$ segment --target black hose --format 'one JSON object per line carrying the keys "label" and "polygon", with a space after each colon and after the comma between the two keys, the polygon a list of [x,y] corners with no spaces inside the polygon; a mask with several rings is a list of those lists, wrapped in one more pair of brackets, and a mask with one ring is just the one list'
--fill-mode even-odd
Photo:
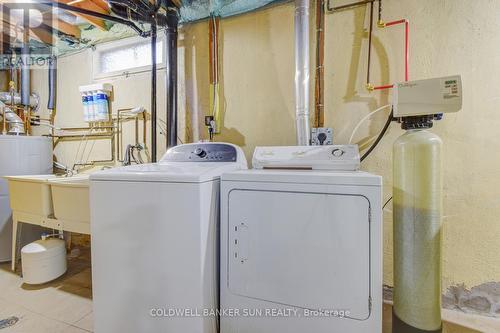
{"label": "black hose", "polygon": [[393,120],[393,112],[391,109],[391,112],[384,126],[384,127],[373,144],[370,147],[363,155],[361,158],[361,162],[362,161],[367,158],[370,154],[377,146],[387,131],[390,125]]}

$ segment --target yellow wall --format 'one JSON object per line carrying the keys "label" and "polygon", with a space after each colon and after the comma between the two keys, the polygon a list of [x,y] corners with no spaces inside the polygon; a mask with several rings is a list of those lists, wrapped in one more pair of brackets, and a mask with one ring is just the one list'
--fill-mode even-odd
{"label": "yellow wall", "polygon": [[[384,20],[407,18],[411,21],[411,38],[410,79],[420,79],[455,74],[462,74],[464,90],[464,107],[460,113],[447,116],[432,129],[443,138],[445,151],[444,252],[443,281],[445,287],[462,283],[469,287],[490,281],[500,281],[500,177],[498,126],[500,122],[498,83],[500,75],[500,2],[492,0],[384,0]],[[223,133],[216,138],[242,145],[249,159],[255,145],[289,145],[295,143],[294,122],[294,107],[293,4],[286,4],[258,12],[221,21],[222,85],[225,112]],[[346,143],[356,122],[371,110],[390,101],[388,93],[367,93],[365,88],[367,41],[367,12],[363,6],[357,9],[326,15],[326,32],[325,83],[326,125],[335,128],[335,143]],[[180,137],[186,141],[195,141],[206,136],[203,118],[208,109],[209,92],[208,71],[208,26],[205,21],[183,27],[180,38]],[[83,126],[77,86],[91,82],[90,50],[59,60],[59,91],[57,125],[62,126]],[[376,29],[374,39],[373,84],[403,80],[403,30],[401,25],[383,30]],[[115,98],[113,109],[143,105],[149,109],[150,87],[148,73],[114,80]],[[384,199],[391,197],[391,143],[404,132],[394,123],[380,146],[363,165],[363,169],[384,176]],[[384,281],[392,285],[392,233],[391,204],[384,216]],[[386,114],[379,114],[360,131],[356,140],[362,142],[379,131],[386,118]],[[66,144],[55,151],[58,159],[71,165],[77,145]],[[46,88],[46,73],[36,72],[33,79],[33,89],[41,93],[45,104]],[[164,118],[164,97],[159,93],[159,115]],[[94,156],[106,154],[105,145],[96,145]],[[163,90],[164,80],[160,73],[159,92]]]}

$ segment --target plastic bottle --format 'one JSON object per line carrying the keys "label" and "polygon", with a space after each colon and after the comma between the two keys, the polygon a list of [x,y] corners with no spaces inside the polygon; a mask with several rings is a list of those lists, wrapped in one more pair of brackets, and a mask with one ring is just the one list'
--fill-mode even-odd
{"label": "plastic bottle", "polygon": [[96,114],[95,110],[96,108],[95,101],[95,97],[94,93],[90,92],[88,94],[88,104],[89,122],[96,121],[95,113]]}
{"label": "plastic bottle", "polygon": [[87,103],[86,94],[83,93],[82,96],[83,115],[84,122],[85,121],[87,121]]}
{"label": "plastic bottle", "polygon": [[108,102],[107,94],[104,91],[100,90],[96,93],[97,116],[97,120],[102,121],[109,121]]}
{"label": "plastic bottle", "polygon": [[85,122],[89,122],[90,121],[89,114],[90,116],[89,107],[89,98],[87,93],[83,93],[82,96],[83,111],[84,119]]}
{"label": "plastic bottle", "polygon": [[442,141],[438,136],[426,130],[418,129],[410,129],[396,140],[393,147],[393,183],[393,192],[394,206],[393,213],[394,235],[394,321],[393,332],[441,332],[442,323],[441,318],[441,239],[442,217],[442,167],[441,163]]}

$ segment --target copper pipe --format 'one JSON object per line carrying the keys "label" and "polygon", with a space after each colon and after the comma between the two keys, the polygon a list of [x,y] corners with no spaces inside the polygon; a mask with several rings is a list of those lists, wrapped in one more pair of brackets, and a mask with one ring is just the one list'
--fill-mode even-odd
{"label": "copper pipe", "polygon": [[[385,23],[380,20],[378,25],[383,28],[386,27],[403,24],[405,25],[405,60],[404,58],[405,66],[405,81],[409,81],[409,19],[399,19],[401,20],[392,21]],[[392,84],[378,86],[374,86],[368,81],[366,86],[369,91],[390,89],[393,88]],[[370,69],[368,66],[368,73]]]}
{"label": "copper pipe", "polygon": [[366,84],[369,85],[370,83],[370,75],[372,48],[372,42],[373,26],[374,6],[372,1],[370,4],[370,12],[369,29],[369,33],[368,52],[368,56],[367,73],[367,77]]}
{"label": "copper pipe", "polygon": [[0,103],[0,107],[2,112],[0,112],[2,115],[2,134],[5,135],[7,134],[7,130],[6,126],[7,122],[6,121],[5,110],[5,106],[1,101]]}
{"label": "copper pipe", "polygon": [[316,69],[315,92],[315,127],[324,127],[324,54],[325,42],[324,44],[325,36],[325,23],[324,0],[316,0]]}
{"label": "copper pipe", "polygon": [[372,3],[377,0],[368,0],[356,2],[348,4],[335,7],[331,7],[330,5],[330,1],[332,0],[328,0],[327,3],[327,10],[331,12],[347,9],[354,7],[363,5],[367,4]]}

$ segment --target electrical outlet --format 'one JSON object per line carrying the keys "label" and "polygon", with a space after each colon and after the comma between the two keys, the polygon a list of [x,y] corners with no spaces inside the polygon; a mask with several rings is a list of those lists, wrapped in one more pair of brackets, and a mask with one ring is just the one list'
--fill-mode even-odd
{"label": "electrical outlet", "polygon": [[312,128],[311,133],[311,144],[314,145],[332,145],[333,143],[333,129],[331,128],[320,127],[318,128]]}

